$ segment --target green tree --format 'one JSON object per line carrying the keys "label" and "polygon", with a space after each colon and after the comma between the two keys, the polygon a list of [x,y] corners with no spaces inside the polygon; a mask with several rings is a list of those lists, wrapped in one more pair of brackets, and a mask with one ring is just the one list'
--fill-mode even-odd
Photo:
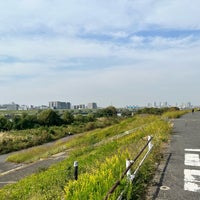
{"label": "green tree", "polygon": [[96,117],[112,117],[117,116],[117,111],[115,107],[111,106],[109,106],[109,107],[101,109],[98,110],[95,114]]}
{"label": "green tree", "polygon": [[121,112],[121,115],[124,117],[128,117],[132,115],[132,112],[131,111],[127,109],[123,109]]}
{"label": "green tree", "polygon": [[39,113],[38,117],[38,121],[39,121],[41,125],[51,126],[56,125],[60,125],[61,123],[61,119],[57,112],[54,111],[49,109],[50,110],[45,110],[40,113]]}
{"label": "green tree", "polygon": [[75,117],[75,121],[79,123],[83,123],[87,120],[86,119],[82,114],[77,114]]}
{"label": "green tree", "polygon": [[117,116],[117,111],[115,107],[114,106],[110,106],[104,109],[103,110],[103,115],[107,117],[112,117]]}
{"label": "green tree", "polygon": [[1,131],[10,130],[10,128],[11,128],[9,124],[10,124],[9,120],[5,117],[4,116],[0,116],[0,129]]}
{"label": "green tree", "polygon": [[68,111],[65,111],[62,116],[63,123],[68,124],[70,124],[74,122],[74,117],[72,113]]}
{"label": "green tree", "polygon": [[94,114],[90,113],[86,116],[87,123],[88,122],[94,122],[96,119]]}
{"label": "green tree", "polygon": [[28,129],[33,128],[39,126],[39,121],[38,123],[37,116],[35,115],[23,115],[21,121],[21,129]]}
{"label": "green tree", "polygon": [[12,128],[16,130],[20,130],[22,128],[21,123],[22,125],[22,117],[18,115],[14,115],[12,119]]}

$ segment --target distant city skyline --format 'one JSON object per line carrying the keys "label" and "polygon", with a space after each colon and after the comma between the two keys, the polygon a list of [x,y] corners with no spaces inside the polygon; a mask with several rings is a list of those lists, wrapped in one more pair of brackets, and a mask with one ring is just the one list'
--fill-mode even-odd
{"label": "distant city skyline", "polygon": [[200,105],[194,105],[190,102],[188,102],[176,103],[175,105],[171,104],[170,105],[167,101],[163,102],[157,102],[155,101],[150,103],[149,101],[146,105],[144,105],[140,106],[135,104],[126,105],[119,107],[112,105],[105,106],[100,106],[95,102],[91,102],[86,104],[80,103],[82,104],[74,104],[70,102],[54,101],[49,101],[48,104],[36,105],[30,104],[32,105],[24,104],[19,104],[14,102],[2,104],[0,104],[0,110],[18,110],[39,109],[68,109],[66,110],[72,109],[76,109],[74,110],[81,109],[93,109],[104,108],[109,106],[113,106],[117,108],[137,109],[139,108],[148,107],[160,108],[171,107],[177,107],[182,109],[186,108],[190,109],[188,108],[200,107]]}
{"label": "distant city skyline", "polygon": [[1,21],[0,32],[0,104],[14,101],[20,104],[37,105],[44,105],[51,100],[69,101],[78,104],[82,102],[97,102],[99,106],[104,107],[111,105],[118,107],[122,107],[126,105],[134,105],[143,106],[155,101],[160,102],[166,101],[173,105],[184,102],[190,102],[194,105],[200,105],[199,84],[200,66],[200,14],[199,10],[200,0],[159,0],[133,0],[103,0],[99,1],[87,0],[28,0],[0,1],[0,17]]}

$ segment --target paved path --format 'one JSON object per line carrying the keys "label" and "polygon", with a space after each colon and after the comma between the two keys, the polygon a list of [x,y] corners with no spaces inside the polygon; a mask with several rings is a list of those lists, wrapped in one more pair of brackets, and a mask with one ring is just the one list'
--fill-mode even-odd
{"label": "paved path", "polygon": [[199,157],[200,153],[200,112],[195,112],[194,114],[190,113],[184,116],[179,119],[174,120],[174,126],[173,133],[170,144],[168,150],[165,154],[163,163],[159,166],[158,173],[155,178],[154,189],[154,193],[149,196],[148,199],[159,200],[200,200],[200,161]]}
{"label": "paved path", "polygon": [[9,163],[5,165],[7,165],[11,166],[10,169],[5,171],[0,174],[0,187],[2,187],[5,185],[9,184],[14,183],[27,176],[33,173],[39,172],[41,170],[48,168],[49,166],[62,160],[66,157],[64,155],[62,156],[54,157],[44,160],[39,161],[34,163],[29,164],[25,164],[13,165]]}
{"label": "paved path", "polygon": [[[0,155],[0,188],[8,184],[14,183],[27,176],[31,174],[47,168],[53,164],[58,162],[62,160],[67,157],[67,153],[65,152],[58,154],[50,157],[50,158],[38,161],[34,163],[28,164],[15,164],[10,162],[6,162],[6,158],[13,153],[8,154]],[[68,136],[59,140],[60,141],[66,141],[75,136]],[[55,142],[52,142],[44,144],[42,146],[46,145],[47,146],[55,144],[53,143]]]}

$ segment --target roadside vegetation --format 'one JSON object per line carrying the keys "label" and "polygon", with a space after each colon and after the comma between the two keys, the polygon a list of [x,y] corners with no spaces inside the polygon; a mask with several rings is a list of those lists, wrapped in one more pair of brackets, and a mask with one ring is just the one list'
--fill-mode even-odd
{"label": "roadside vegetation", "polygon": [[5,113],[5,110],[4,112],[0,112],[0,131],[21,130],[31,129],[41,127],[46,127],[68,125],[78,125],[90,122],[95,122],[97,118],[102,117],[114,117],[117,115],[117,111],[115,107],[111,106],[103,109],[99,109],[95,111],[90,111],[84,112],[80,110],[80,112],[72,110],[54,110],[50,109],[41,111],[40,109],[37,113],[29,112],[22,112],[16,111],[16,113],[11,112]]}
{"label": "roadside vegetation", "polygon": [[[102,200],[113,185],[119,178],[121,174],[125,169],[125,160],[129,158],[133,159],[144,145],[147,141],[147,135],[153,136],[153,150],[137,175],[133,186],[124,179],[114,193],[108,199],[116,199],[128,183],[122,199],[133,200],[145,199],[145,192],[149,182],[153,177],[156,165],[162,157],[162,145],[167,142],[170,136],[172,126],[166,118],[164,112],[159,112],[153,115],[143,112],[132,117],[121,118],[117,121],[116,113],[111,116],[107,112],[97,118],[94,122],[99,123],[103,120],[107,121],[105,126],[95,128],[95,126],[87,131],[84,129],[74,136],[65,142],[60,143],[56,143],[52,146],[42,149],[36,147],[18,154],[15,154],[8,159],[17,162],[32,162],[38,159],[43,158],[55,153],[66,151],[68,155],[66,159],[54,165],[47,169],[42,170],[37,173],[27,177],[14,184],[8,185],[0,189],[0,199],[5,200],[59,200],[63,199],[70,200],[80,200],[84,199],[91,200]],[[79,161],[79,176],[77,182],[73,176],[73,165],[74,161]],[[65,127],[61,126],[52,126],[40,127],[37,129],[48,128],[48,131],[57,129],[62,133]],[[77,126],[83,128],[90,122],[79,124],[74,123],[66,126],[66,128]],[[169,112],[180,112],[173,110]],[[152,110],[147,111],[152,113]],[[133,166],[132,171],[135,170]],[[34,158],[33,161],[30,157]],[[36,129],[30,129],[30,131]],[[42,133],[38,135],[44,135]]]}
{"label": "roadside vegetation", "polygon": [[91,131],[85,132],[81,134],[78,134],[73,137],[69,138],[67,142],[61,141],[59,141],[49,146],[45,146],[33,147],[29,149],[22,152],[17,152],[8,157],[8,161],[19,163],[25,162],[27,163],[35,161],[40,159],[41,158],[45,158],[49,156],[60,152],[72,150],[77,148],[77,146],[81,148],[87,146],[89,146],[100,143],[107,142],[115,136],[128,130],[135,128],[141,128],[153,120],[150,118],[141,118],[135,117],[134,119],[132,118],[124,120],[116,124],[103,129],[98,129]]}
{"label": "roadside vegetation", "polygon": [[[80,114],[75,115],[68,111],[63,112],[59,114],[58,112],[51,110],[45,110],[36,115],[28,115],[27,113],[20,115],[13,116],[13,118],[9,119],[5,116],[0,116],[0,154],[2,154],[27,148],[43,144],[73,134],[81,133],[86,131],[93,130],[99,128],[103,128],[110,125],[118,123],[121,119],[116,117],[117,115],[116,109],[113,107],[108,107],[100,110],[94,114],[89,114],[85,116]],[[11,130],[7,131],[9,126]]]}
{"label": "roadside vegetation", "polygon": [[132,115],[143,114],[151,114],[160,115],[167,111],[176,111],[177,108],[160,108],[162,109],[154,108],[147,108],[141,109],[137,111],[130,111],[126,109],[120,109],[121,117],[117,117],[117,109],[112,106],[106,108],[93,111],[93,112],[87,110],[87,114],[82,112],[83,113],[68,111],[63,111],[47,110],[35,112],[22,112],[12,113],[14,112],[5,113],[5,110],[0,116],[0,154],[16,151],[39,145],[56,140],[63,137],[73,134],[81,133],[99,128],[103,128],[110,125],[119,123],[123,119]]}
{"label": "roadside vegetation", "polygon": [[178,110],[176,111],[168,111],[164,113],[163,112],[163,117],[170,119],[180,118],[181,116],[190,112],[192,111],[190,110]]}

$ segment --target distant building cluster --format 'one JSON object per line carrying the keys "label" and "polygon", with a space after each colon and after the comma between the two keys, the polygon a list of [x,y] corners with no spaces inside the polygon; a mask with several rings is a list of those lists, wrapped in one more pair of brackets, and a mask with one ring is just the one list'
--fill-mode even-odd
{"label": "distant building cluster", "polygon": [[37,106],[29,105],[31,106],[25,105],[20,105],[13,102],[9,104],[6,104],[0,105],[0,110],[35,110],[44,109],[48,109],[49,107],[45,105]]}
{"label": "distant building cluster", "polygon": [[137,105],[127,105],[126,108],[129,109],[138,109],[140,107]]}
{"label": "distant building cluster", "polygon": [[74,105],[72,106],[70,102],[64,102],[56,101],[53,101],[49,102],[49,108],[54,109],[97,109],[97,103],[88,103],[88,105],[82,104]]}
{"label": "distant building cluster", "polygon": [[176,105],[172,105],[168,104],[167,100],[166,102],[162,102],[156,103],[158,102],[149,103],[148,102],[147,107],[162,108],[169,107],[173,107],[173,106],[177,107],[181,109],[190,109],[194,107],[191,103],[191,102],[184,103],[180,104],[176,103]]}
{"label": "distant building cluster", "polygon": [[49,106],[43,105],[39,106],[35,106],[31,105],[31,106],[24,105],[20,105],[13,102],[9,104],[6,104],[0,105],[0,110],[36,110],[43,109],[41,110],[48,109],[80,109],[97,109],[97,103],[91,102],[93,103],[88,103],[87,105],[83,104],[75,105],[72,106],[70,102],[52,101],[50,103],[49,101]]}
{"label": "distant building cluster", "polygon": [[[35,106],[33,105],[28,106],[26,105],[20,105],[13,102],[9,104],[6,104],[0,105],[0,110],[36,110],[53,109],[57,110],[62,109],[62,110],[67,109],[67,110],[72,109],[76,110],[89,109],[96,109],[98,108],[97,103],[94,102],[86,104],[79,104],[73,105],[69,102],[57,101],[50,101],[48,106],[46,105]],[[148,103],[146,107],[162,108],[169,107],[177,107],[181,109],[190,109],[195,107],[189,102],[180,104],[172,105],[168,104],[168,103],[166,100],[165,102],[161,102],[157,103],[158,102]],[[144,106],[140,107],[136,105],[128,105],[124,108],[131,109],[135,109],[144,108]]]}
{"label": "distant building cluster", "polygon": [[14,103],[15,102],[11,102],[13,103],[0,105],[0,110],[19,110],[19,105]]}

